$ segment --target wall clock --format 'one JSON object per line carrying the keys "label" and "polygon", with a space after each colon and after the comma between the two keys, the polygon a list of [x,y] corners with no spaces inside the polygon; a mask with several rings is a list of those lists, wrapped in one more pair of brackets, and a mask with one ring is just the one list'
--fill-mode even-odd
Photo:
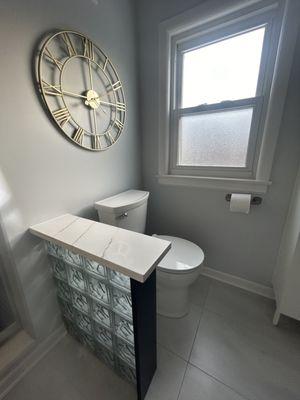
{"label": "wall clock", "polygon": [[123,87],[116,71],[108,56],[96,45],[92,41],[82,34],[74,31],[61,31],[52,35],[44,44],[40,53],[38,67],[38,79],[42,96],[51,115],[64,134],[76,144],[88,150],[97,151],[105,150],[113,145],[119,138],[124,126],[126,108]]}

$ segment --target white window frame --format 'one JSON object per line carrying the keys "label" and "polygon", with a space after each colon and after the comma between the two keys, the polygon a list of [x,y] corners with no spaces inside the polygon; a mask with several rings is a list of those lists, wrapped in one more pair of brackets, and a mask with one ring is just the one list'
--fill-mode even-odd
{"label": "white window frame", "polygon": [[[188,38],[179,38],[175,37],[172,41],[172,50],[173,56],[171,60],[171,80],[174,86],[171,91],[170,98],[171,103],[170,112],[170,170],[171,174],[212,176],[222,176],[234,178],[252,178],[255,167],[255,154],[258,147],[257,143],[261,137],[260,130],[264,108],[264,99],[269,95],[270,78],[273,68],[269,68],[274,62],[274,49],[270,49],[271,39],[279,35],[271,21],[273,15],[269,12],[258,17],[254,17],[232,24],[230,27],[218,29],[218,26],[214,27],[214,31],[209,33],[199,33],[198,37]],[[191,107],[184,109],[180,107],[182,88],[182,60],[184,51],[193,48],[237,35],[242,32],[250,31],[257,27],[262,27],[266,27],[262,52],[262,59],[258,77],[256,94],[253,98],[248,98],[222,103],[210,104],[206,106]],[[253,106],[253,113],[249,138],[249,143],[247,151],[246,167],[221,167],[189,166],[177,165],[178,153],[180,144],[178,139],[179,127],[179,120],[180,116],[188,115],[210,111],[212,112],[230,110],[247,107],[248,106]]]}
{"label": "white window frame", "polygon": [[[257,193],[265,193],[271,183],[270,178],[274,154],[282,116],[298,29],[299,5],[296,0],[230,0],[226,1],[212,0],[181,15],[164,22],[160,25],[159,40],[160,53],[159,66],[160,93],[159,112],[159,167],[158,180],[162,184],[206,187],[227,190],[249,191]],[[257,94],[255,98],[239,100],[231,103],[217,105],[220,109],[229,109],[234,105],[244,106],[253,101],[254,107],[247,164],[245,168],[185,166],[177,165],[178,143],[178,125],[180,109],[180,91],[176,85],[181,82],[181,61],[178,57],[184,49],[204,43],[252,29],[258,26],[266,26]],[[198,107],[199,112],[214,109],[216,105]]]}

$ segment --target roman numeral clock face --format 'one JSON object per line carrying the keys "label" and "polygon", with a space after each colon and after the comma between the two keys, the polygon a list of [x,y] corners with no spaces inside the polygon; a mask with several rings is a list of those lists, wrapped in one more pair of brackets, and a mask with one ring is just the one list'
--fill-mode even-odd
{"label": "roman numeral clock face", "polygon": [[117,141],[124,127],[126,107],[122,84],[114,67],[106,54],[82,34],[71,31],[63,31],[55,34],[48,39],[42,47],[39,59],[38,76],[41,92],[47,106],[56,123],[67,136],[75,143],[84,148],[95,151],[105,150]]}

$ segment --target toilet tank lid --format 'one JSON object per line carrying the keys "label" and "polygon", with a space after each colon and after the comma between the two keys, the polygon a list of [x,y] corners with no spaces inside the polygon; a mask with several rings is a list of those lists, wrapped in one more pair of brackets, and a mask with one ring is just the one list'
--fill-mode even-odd
{"label": "toilet tank lid", "polygon": [[137,207],[147,201],[149,196],[149,192],[145,191],[137,190],[128,190],[126,191],[100,201],[96,202],[94,206],[98,210],[118,214]]}
{"label": "toilet tank lid", "polygon": [[200,266],[204,260],[204,253],[200,247],[192,242],[181,238],[171,236],[161,235],[152,235],[158,238],[165,240],[170,241],[172,245],[170,250],[158,264],[158,268],[165,270],[172,270],[178,272],[187,272],[190,270]]}

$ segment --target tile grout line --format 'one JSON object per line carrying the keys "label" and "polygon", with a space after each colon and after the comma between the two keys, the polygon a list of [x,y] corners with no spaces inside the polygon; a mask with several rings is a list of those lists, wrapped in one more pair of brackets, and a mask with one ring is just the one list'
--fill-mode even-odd
{"label": "tile grout line", "polygon": [[189,353],[187,362],[189,363],[191,356],[194,346],[198,332],[199,328],[202,318],[204,309],[204,306],[201,310],[200,318],[199,319],[196,330],[194,336],[193,342],[190,350]]}
{"label": "tile grout line", "polygon": [[192,304],[202,309],[206,308],[205,307],[208,296],[211,289],[212,284],[213,282],[211,278],[210,277],[210,281],[208,285],[208,289],[206,295],[204,296],[203,303],[204,304],[200,305],[191,301],[191,305]]}
{"label": "tile grout line", "polygon": [[187,363],[203,373],[209,377],[213,380],[223,385],[241,397],[241,400],[253,400],[255,399],[251,399],[243,394],[237,391],[237,390],[226,383],[220,380],[220,379],[204,370],[198,366],[192,363],[193,362],[189,362]]}
{"label": "tile grout line", "polygon": [[212,281],[211,283],[210,281],[206,296],[205,297],[203,304],[202,308],[201,306],[200,316],[195,333],[192,345],[189,354],[187,362],[189,363],[194,346],[198,332],[199,328],[203,315],[205,307],[206,301],[208,297],[210,290]]}
{"label": "tile grout line", "polygon": [[213,280],[211,279],[209,284],[208,287],[207,293],[204,300],[203,305],[203,310],[206,306],[206,304],[209,294],[210,293],[213,282]]}
{"label": "tile grout line", "polygon": [[182,387],[186,376],[188,365],[187,361],[186,363],[185,370],[183,376],[180,386],[177,397],[177,400],[181,399],[180,398]]}
{"label": "tile grout line", "polygon": [[[223,313],[210,308],[209,305],[206,304],[209,293],[212,289],[212,285],[217,282],[218,283],[224,285],[230,286],[228,283],[217,280],[213,278],[211,278],[211,282],[209,288],[207,296],[206,296],[203,308],[203,311],[207,311],[229,322],[231,322],[235,323],[237,321],[233,317],[229,315],[229,316]],[[249,327],[250,326],[247,321],[243,321],[242,320],[241,325],[245,327]],[[273,327],[272,320],[273,322],[273,317],[271,316],[269,320],[270,324],[270,327]],[[238,287],[233,287],[232,285],[232,288],[237,288],[238,290],[242,290],[249,294],[249,292],[244,289],[242,289]],[[250,293],[250,295],[253,294],[257,296],[260,296],[254,293]],[[272,302],[272,299],[268,299],[271,300]]]}
{"label": "tile grout line", "polygon": [[195,334],[191,348],[191,349],[187,358],[189,359],[186,359],[180,355],[176,353],[172,350],[167,347],[162,343],[158,341],[157,340],[157,344],[169,352],[182,360],[187,363],[189,363],[190,356],[195,342],[199,326],[203,315],[205,303],[209,293],[211,284],[213,282],[210,282],[208,286],[209,286],[207,293],[204,299],[202,307],[197,304],[192,302],[190,303],[193,304],[193,305],[200,308],[200,316],[195,333]]}
{"label": "tile grout line", "polygon": [[188,361],[186,360],[181,356],[180,356],[169,349],[164,345],[157,342],[159,346],[163,348],[163,349],[171,354],[177,358],[178,358],[186,364],[185,367],[185,369],[180,386],[176,400],[179,400],[179,397],[181,393],[181,389],[185,378],[188,366]]}
{"label": "tile grout line", "polygon": [[181,356],[176,353],[168,348],[163,344],[162,344],[159,342],[156,343],[165,350],[178,358],[186,363],[188,363],[188,361]]}
{"label": "tile grout line", "polygon": [[[189,357],[188,365],[192,366],[203,373],[204,374],[209,377],[214,381],[224,386],[235,393],[242,398],[240,399],[243,400],[254,400],[254,398],[248,396],[240,392],[236,389],[228,384],[224,382],[216,376],[210,373],[196,365],[189,359],[192,357]],[[211,309],[207,303],[207,301],[208,297],[211,292],[213,285],[213,283],[217,280],[211,279],[208,292],[205,298],[204,305],[203,305],[201,318],[202,320],[203,314],[205,311],[213,314],[220,318],[221,318],[230,323],[232,322],[236,322],[235,319],[220,312]],[[243,326],[246,327],[248,326],[247,323],[243,323]],[[220,282],[223,284],[228,285],[228,283]],[[200,325],[201,320],[199,323],[198,330]]]}
{"label": "tile grout line", "polygon": [[208,294],[210,290],[211,283],[210,281],[209,285],[206,296],[205,296],[203,304],[201,308],[199,321],[198,322],[193,341],[192,346],[191,344],[191,349],[189,353],[188,359],[183,377],[178,394],[177,399],[178,400],[180,399],[180,397],[187,372],[187,370],[189,366],[189,362],[192,352],[197,335],[200,324],[203,314],[206,301]]}
{"label": "tile grout line", "polygon": [[[228,323],[230,323],[234,325],[236,322],[236,320],[232,317],[224,314],[215,310],[213,310],[207,307],[206,306],[203,310],[203,312],[205,311],[211,314],[213,314],[219,318],[220,318]],[[240,326],[249,330],[251,330],[257,332],[254,326],[253,326],[246,321],[241,321],[243,322],[239,322],[239,326]],[[265,325],[269,328],[270,327],[272,328],[273,327],[272,323],[272,319],[270,319],[270,326],[269,325]],[[260,335],[262,334],[258,332],[259,336]]]}
{"label": "tile grout line", "polygon": [[191,362],[190,360],[194,345],[198,332],[203,315],[205,310],[213,313],[223,318],[224,318],[224,316],[220,314],[214,312],[207,308],[206,303],[210,292],[212,287],[213,281],[211,280],[210,284],[209,282],[209,287],[204,301],[203,306],[201,309],[201,315],[197,328],[196,333],[190,353],[189,358],[187,363],[192,366],[199,370],[206,375],[210,377],[210,378],[223,385],[237,394],[243,399],[246,400],[252,400],[237,391],[233,388],[227,384],[223,382],[216,377],[203,370]]}

